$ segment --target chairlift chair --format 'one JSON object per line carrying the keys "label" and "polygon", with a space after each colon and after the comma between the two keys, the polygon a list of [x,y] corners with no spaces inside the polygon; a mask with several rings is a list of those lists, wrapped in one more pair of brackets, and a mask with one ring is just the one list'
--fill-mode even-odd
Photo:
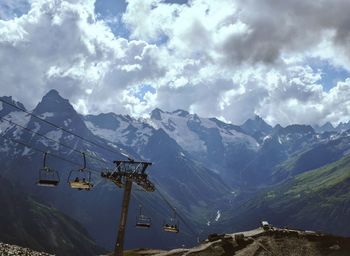
{"label": "chairlift chair", "polygon": [[179,221],[178,221],[176,216],[176,212],[174,209],[174,216],[172,219],[171,217],[169,221],[168,221],[163,224],[163,230],[166,232],[175,233],[179,233]]}
{"label": "chairlift chair", "polygon": [[140,205],[140,209],[139,214],[136,218],[136,227],[138,228],[142,228],[146,229],[150,228],[151,224],[151,218],[146,216],[142,214],[142,205]]}
{"label": "chairlift chair", "polygon": [[86,190],[88,191],[92,189],[93,185],[91,181],[91,172],[86,169],[86,162],[85,153],[82,153],[84,162],[84,166],[78,170],[71,170],[69,175],[68,178],[68,182],[71,188],[74,189],[82,190]]}
{"label": "chairlift chair", "polygon": [[43,169],[42,167],[39,171],[39,178],[36,184],[39,186],[50,187],[55,187],[59,184],[60,180],[58,172],[52,169],[47,166],[46,165],[47,152],[45,152],[44,154],[43,165]]}

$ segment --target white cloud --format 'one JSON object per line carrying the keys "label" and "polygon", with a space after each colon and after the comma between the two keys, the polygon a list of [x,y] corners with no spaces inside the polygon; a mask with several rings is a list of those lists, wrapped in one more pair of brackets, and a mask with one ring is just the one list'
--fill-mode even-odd
{"label": "white cloud", "polygon": [[32,107],[49,88],[56,88],[66,97],[70,99],[82,111],[106,111],[113,107],[115,111],[126,112],[122,105],[122,92],[129,86],[134,86],[162,74],[162,70],[156,61],[155,46],[142,41],[134,40],[130,41],[122,38],[116,38],[103,21],[97,21],[94,12],[94,1],[66,1],[60,0],[40,1],[33,1],[30,12],[18,18],[0,22],[0,83],[2,93],[14,96]]}
{"label": "white cloud", "polygon": [[[220,116],[235,123],[240,123],[254,114],[259,114],[271,122],[284,124],[295,123],[320,123],[331,120],[335,123],[335,118],[327,114],[337,108],[343,108],[335,101],[333,105],[326,103],[336,98],[329,95],[337,92],[325,92],[321,84],[322,70],[312,68],[307,61],[310,57],[325,60],[350,71],[349,55],[345,53],[348,49],[350,21],[348,14],[350,7],[349,1],[340,0],[330,3],[323,1],[306,2],[299,0],[291,2],[277,2],[264,0],[234,1],[229,0],[225,1],[191,0],[188,5],[167,4],[162,1],[151,0],[140,3],[136,0],[129,0],[129,4],[123,19],[131,33],[131,37],[153,42],[158,42],[162,51],[168,53],[163,61],[167,64],[168,72],[158,83],[157,101],[159,106],[169,110],[183,108],[204,115]],[[340,111],[337,116],[338,121],[342,118],[344,111]],[[344,52],[341,57],[336,53]]]}
{"label": "white cloud", "polygon": [[[347,121],[350,99],[349,80],[341,82],[327,93],[320,83],[324,71],[312,67],[308,61],[309,57],[321,59],[350,71],[349,43],[350,37],[349,0],[336,0],[330,3],[321,0],[313,1],[224,0],[220,1],[194,0],[184,5],[170,4],[160,0],[128,0],[128,7],[121,20],[130,32],[130,38],[124,38],[114,35],[109,26],[111,17],[96,19],[93,0],[32,0],[30,11],[22,16],[0,19],[0,87],[3,94],[14,96],[31,107],[51,88],[57,89],[82,112],[93,112],[110,111],[141,116],[156,107],[171,110],[182,108],[206,116],[214,116],[238,124],[257,113],[272,123],[315,123]],[[142,84],[150,84],[156,89],[155,93],[146,92],[142,100],[137,96]]]}

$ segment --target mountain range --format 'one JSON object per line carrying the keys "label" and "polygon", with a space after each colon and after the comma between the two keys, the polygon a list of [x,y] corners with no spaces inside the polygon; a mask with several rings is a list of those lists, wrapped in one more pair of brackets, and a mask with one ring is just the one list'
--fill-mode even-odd
{"label": "mountain range", "polygon": [[[347,155],[350,151],[348,125],[313,127],[308,125],[270,126],[258,115],[239,126],[223,122],[215,118],[206,118],[181,110],[169,112],[158,109],[152,111],[149,118],[138,119],[125,115],[106,113],[95,115],[82,115],[76,112],[68,100],[61,97],[54,89],[46,94],[35,108],[27,113],[21,111],[25,106],[9,97],[0,97],[0,122],[1,138],[0,159],[3,164],[0,170],[1,184],[9,181],[69,218],[74,219],[80,230],[86,230],[85,236],[90,236],[103,248],[112,249],[115,239],[121,201],[121,190],[100,176],[101,171],[113,168],[113,160],[125,159],[124,152],[136,158],[150,161],[154,164],[148,171],[150,179],[155,183],[159,192],[147,193],[134,189],[127,232],[126,247],[158,247],[168,248],[194,244],[197,238],[229,226],[236,230],[254,227],[262,217],[282,225],[292,225],[316,229],[343,235],[350,235],[349,225],[343,225],[349,217],[348,176],[349,172]],[[79,152],[86,152],[88,167],[92,173],[95,186],[92,191],[72,191],[66,183],[71,170],[79,169],[83,159]],[[44,151],[49,151],[48,164],[59,172],[61,182],[57,188],[51,189],[34,186],[41,166]],[[165,195],[181,216],[183,222],[180,235],[166,234],[161,230],[162,223],[173,216],[172,210],[160,195]],[[148,215],[152,216],[152,228],[147,231],[133,228],[140,203]],[[65,130],[78,134],[87,140],[82,140],[69,134]],[[58,126],[53,127],[35,117],[35,115]],[[54,219],[48,218],[44,224],[55,223]],[[91,249],[85,255],[93,254],[97,251]],[[43,249],[49,248],[48,244],[41,244]],[[15,108],[3,102],[8,102],[19,108]],[[102,158],[105,164],[95,159]],[[61,158],[71,161],[65,163]],[[74,245],[79,246],[76,240]]]}

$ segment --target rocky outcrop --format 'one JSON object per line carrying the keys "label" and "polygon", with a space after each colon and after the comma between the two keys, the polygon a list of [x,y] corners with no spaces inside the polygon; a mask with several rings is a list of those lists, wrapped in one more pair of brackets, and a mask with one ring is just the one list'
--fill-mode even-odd
{"label": "rocky outcrop", "polygon": [[0,243],[0,255],[3,256],[49,256],[51,255],[43,252],[37,252],[32,250],[28,248],[18,247],[20,246],[6,244],[4,243]]}

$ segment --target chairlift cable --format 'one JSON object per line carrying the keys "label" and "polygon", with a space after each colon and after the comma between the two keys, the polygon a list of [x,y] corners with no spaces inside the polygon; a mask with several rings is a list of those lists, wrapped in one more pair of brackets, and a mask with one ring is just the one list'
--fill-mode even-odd
{"label": "chairlift cable", "polygon": [[[76,166],[80,166],[82,165],[75,162],[74,162],[65,158],[49,152],[39,149],[33,146],[17,140],[9,137],[1,133],[1,135],[2,137],[25,147],[33,149],[33,150],[44,154],[46,153],[49,155],[58,159],[66,162]],[[100,173],[99,171],[92,169],[89,168],[89,170],[93,172]]]}
{"label": "chairlift cable", "polygon": [[47,154],[63,161],[65,161],[69,163],[74,165],[78,165],[78,164],[74,162],[59,156],[43,150],[37,148],[20,141],[17,140],[9,137],[3,134],[0,135],[6,139],[11,140],[11,141],[28,148],[30,148],[36,151],[44,154],[47,153]]}
{"label": "chairlift cable", "polygon": [[154,182],[157,186],[157,189],[156,189],[158,193],[166,204],[173,210],[176,215],[185,225],[190,231],[190,232],[198,238],[199,238],[199,233],[196,232],[185,220],[176,210],[176,209],[166,198],[160,191],[159,187],[160,187],[158,183],[153,180],[153,184]]}
{"label": "chairlift cable", "polygon": [[132,190],[131,192],[131,196],[137,201],[140,206],[141,204],[143,208],[145,208],[144,205],[145,205],[144,202],[143,202],[137,197],[137,193],[135,193],[135,190]]}
{"label": "chairlift cable", "polygon": [[121,154],[131,159],[131,157],[126,154],[122,152],[116,151],[111,149],[91,140],[85,138],[80,135],[79,135],[64,128],[59,126],[52,122],[46,120],[26,110],[19,107],[12,103],[10,103],[0,98],[0,101],[27,114],[39,120],[56,128],[72,135],[90,144],[101,148],[115,154]]}
{"label": "chairlift cable", "polygon": [[[33,134],[35,134],[42,137],[59,145],[67,148],[77,153],[81,154],[84,153],[70,146],[64,144],[51,138],[47,137],[47,136],[28,128],[21,125],[17,123],[7,119],[3,117],[0,117],[0,119],[1,119],[8,122],[8,123],[13,124],[18,127],[19,127],[23,130],[25,130]],[[108,164],[108,162],[100,158],[96,157],[90,153],[89,152],[85,152],[86,156],[90,158],[104,163],[104,164]],[[94,151],[93,153],[95,153]]]}

